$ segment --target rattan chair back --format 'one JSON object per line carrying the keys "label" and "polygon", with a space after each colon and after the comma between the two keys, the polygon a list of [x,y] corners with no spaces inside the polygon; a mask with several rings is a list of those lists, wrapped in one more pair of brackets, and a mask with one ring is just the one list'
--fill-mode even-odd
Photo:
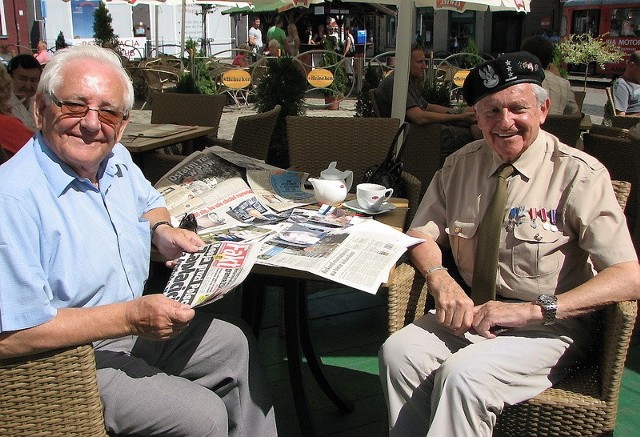
{"label": "rattan chair back", "polygon": [[640,117],[626,116],[613,116],[611,120],[613,127],[628,129],[632,128],[637,125],[640,121]]}
{"label": "rattan chair back", "polygon": [[106,436],[102,406],[98,389],[94,352],[92,346],[86,345],[51,351],[46,353],[12,359],[0,360],[0,436]]}
{"label": "rattan chair back", "polygon": [[319,177],[321,171],[325,170],[331,161],[336,161],[339,170],[350,170],[354,173],[352,191],[355,191],[355,186],[363,180],[365,172],[369,167],[383,162],[400,124],[398,119],[385,118],[330,117],[286,116],[286,123],[291,169],[308,172],[311,177]]}
{"label": "rattan chair back", "polygon": [[168,123],[186,125],[197,125],[217,128],[215,132],[209,136],[216,138],[219,125],[223,110],[227,100],[226,95],[182,94],[184,93],[163,93],[154,95],[151,117],[151,123],[156,123],[161,124]]}
{"label": "rattan chair back", "polygon": [[267,112],[244,116],[238,118],[232,139],[229,148],[234,151],[261,160],[266,161],[272,136],[281,110],[281,106],[277,104],[274,108]]}
{"label": "rattan chair back", "polygon": [[562,142],[572,147],[576,147],[577,142],[580,137],[580,125],[582,118],[582,114],[565,115],[553,114],[548,114],[544,124],[541,126],[543,130],[557,137]]}
{"label": "rattan chair back", "polygon": [[591,134],[613,137],[615,138],[628,139],[630,138],[628,129],[619,128],[611,126],[599,125],[595,124],[590,127],[589,132]]}
{"label": "rattan chair back", "polygon": [[418,178],[421,183],[421,196],[424,194],[437,170],[441,168],[443,161],[441,150],[441,124],[420,125],[410,124],[407,135],[408,135],[403,156],[403,169]]}

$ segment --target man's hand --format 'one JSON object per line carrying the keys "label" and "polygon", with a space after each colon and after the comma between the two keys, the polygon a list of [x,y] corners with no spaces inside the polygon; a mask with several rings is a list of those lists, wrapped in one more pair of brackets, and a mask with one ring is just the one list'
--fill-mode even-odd
{"label": "man's hand", "polygon": [[201,249],[205,244],[203,240],[195,233],[181,228],[173,228],[169,226],[160,226],[155,231],[153,237],[153,242],[163,256],[168,259],[167,266],[171,268],[175,266],[175,261],[184,251],[193,253]]}
{"label": "man's hand", "polygon": [[522,327],[535,320],[542,321],[542,312],[539,306],[531,302],[513,303],[494,301],[493,300],[473,308],[473,321],[472,326],[476,333],[486,338],[496,338],[496,329],[503,328]]}
{"label": "man's hand", "polygon": [[152,340],[166,340],[177,336],[190,322],[195,315],[195,311],[187,305],[183,304],[159,294],[155,294],[141,297],[127,302],[126,315],[126,321],[130,328],[133,334]]}
{"label": "man's hand", "polygon": [[445,271],[438,271],[430,274],[428,278],[430,290],[435,300],[436,318],[439,323],[453,330],[457,335],[461,335],[468,331],[472,324],[473,318],[473,302],[455,280]]}

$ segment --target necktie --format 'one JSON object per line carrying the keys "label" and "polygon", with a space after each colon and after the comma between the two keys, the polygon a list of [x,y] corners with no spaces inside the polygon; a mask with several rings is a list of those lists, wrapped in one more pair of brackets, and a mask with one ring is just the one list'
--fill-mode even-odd
{"label": "necktie", "polygon": [[495,299],[497,268],[498,264],[498,252],[501,230],[503,225],[507,196],[507,185],[506,180],[514,171],[514,166],[506,164],[500,169],[496,189],[487,210],[477,231],[478,239],[476,250],[471,291],[471,297],[476,305]]}

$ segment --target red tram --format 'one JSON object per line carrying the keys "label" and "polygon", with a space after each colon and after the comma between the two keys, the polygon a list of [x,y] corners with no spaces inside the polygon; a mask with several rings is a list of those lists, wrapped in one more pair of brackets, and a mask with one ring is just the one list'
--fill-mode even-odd
{"label": "red tram", "polygon": [[626,59],[630,53],[640,49],[640,2],[636,0],[568,0],[563,3],[563,15],[561,23],[560,37],[569,34],[581,34],[588,33],[595,37],[600,37],[616,45],[627,55],[621,62],[605,64],[605,69],[596,66],[595,74],[600,74],[618,76],[624,72]]}

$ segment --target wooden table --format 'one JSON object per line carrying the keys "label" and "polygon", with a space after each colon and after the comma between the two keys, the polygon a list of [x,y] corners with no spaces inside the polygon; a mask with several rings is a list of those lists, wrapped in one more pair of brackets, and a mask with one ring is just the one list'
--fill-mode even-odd
{"label": "wooden table", "polygon": [[122,138],[120,141],[132,154],[137,154],[151,151],[168,146],[185,142],[211,134],[215,133],[216,128],[207,126],[190,126],[188,130],[183,130],[176,128],[176,133],[170,134],[160,137],[155,137],[141,136],[140,134],[151,129],[171,125],[161,124],[129,123],[126,128]]}
{"label": "wooden table", "polygon": [[[311,437],[317,435],[307,400],[302,373],[302,363],[304,358],[314,378],[327,397],[343,412],[352,412],[355,406],[337,388],[333,387],[324,372],[322,362],[314,348],[310,332],[306,282],[310,280],[332,282],[326,279],[305,271],[255,264],[242,286],[242,317],[251,327],[257,339],[259,334],[267,286],[276,286],[283,289],[283,316],[288,369],[298,421],[302,435]],[[406,218],[408,203],[407,199],[393,198],[389,201],[396,206],[395,210],[375,216],[376,220],[402,230]]]}

